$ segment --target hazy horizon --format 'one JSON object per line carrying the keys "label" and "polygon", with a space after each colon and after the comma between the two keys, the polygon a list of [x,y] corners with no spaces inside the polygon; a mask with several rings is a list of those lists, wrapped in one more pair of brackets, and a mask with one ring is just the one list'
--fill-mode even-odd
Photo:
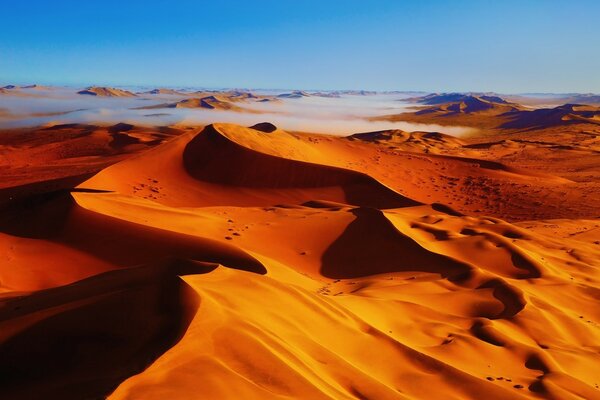
{"label": "hazy horizon", "polygon": [[182,96],[162,95],[150,95],[132,98],[116,98],[79,95],[72,90],[58,89],[47,90],[25,89],[30,92],[35,91],[41,97],[0,96],[0,110],[8,111],[8,116],[0,119],[0,128],[30,127],[48,124],[54,125],[72,123],[88,123],[109,125],[122,122],[145,126],[184,124],[209,124],[217,121],[242,124],[247,126],[266,121],[272,122],[284,129],[299,131],[310,131],[346,135],[368,131],[388,129],[398,129],[414,131],[443,131],[460,136],[475,130],[461,126],[445,127],[434,124],[423,124],[404,122],[372,121],[368,118],[407,110],[412,105],[402,101],[407,95],[380,94],[368,96],[343,95],[339,98],[310,97],[291,100],[274,105],[268,102],[244,103],[244,109],[257,112],[240,112],[224,110],[159,108],[155,110],[140,108],[140,106],[155,106],[180,100]]}
{"label": "hazy horizon", "polygon": [[544,92],[538,91],[506,92],[502,92],[487,90],[454,90],[450,91],[438,90],[403,89],[391,88],[379,90],[372,90],[359,87],[351,88],[339,88],[325,89],[302,87],[277,88],[273,87],[255,87],[249,86],[245,87],[233,86],[214,86],[166,85],[148,83],[139,85],[90,82],[78,84],[50,83],[28,80],[18,81],[0,80],[0,88],[6,86],[13,85],[19,88],[23,88],[27,86],[36,85],[58,88],[83,89],[91,87],[108,87],[128,90],[136,93],[140,93],[156,89],[171,89],[184,92],[203,91],[213,91],[217,92],[228,91],[251,91],[255,93],[274,94],[296,91],[315,92],[345,92],[358,91],[373,92],[379,94],[427,94],[438,93],[442,94],[459,93],[467,94],[468,93],[479,94],[492,93],[501,95],[544,96],[557,96],[581,94],[600,94],[600,90],[596,92],[592,91],[570,91],[554,92],[548,91]]}

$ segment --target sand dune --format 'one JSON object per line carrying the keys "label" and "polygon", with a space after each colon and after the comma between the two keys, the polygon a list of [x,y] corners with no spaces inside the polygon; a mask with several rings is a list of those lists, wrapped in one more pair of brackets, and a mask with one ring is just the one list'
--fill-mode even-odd
{"label": "sand dune", "polygon": [[[343,137],[289,132],[265,121],[249,128],[220,122],[203,127],[145,128],[123,123],[107,127],[78,125],[5,132],[0,138],[11,180],[4,189],[20,195],[0,206],[0,325],[0,391],[12,399],[49,398],[174,399],[178,398],[311,399],[536,399],[600,399],[598,360],[600,314],[597,304],[600,288],[598,240],[600,207],[596,137],[594,125],[572,134],[550,129],[527,136],[520,130],[460,139],[436,132],[375,131]],[[35,171],[45,171],[44,179],[31,179]],[[30,187],[52,180],[57,186]],[[569,112],[591,112],[574,106]]]}
{"label": "sand dune", "polygon": [[145,94],[149,94],[156,95],[160,94],[175,95],[183,95],[185,94],[181,92],[173,89],[163,88],[158,88],[145,92],[142,93]]}
{"label": "sand dune", "polygon": [[510,103],[501,98],[494,96],[480,96],[457,94],[435,96],[416,99],[424,104],[434,104],[417,107],[416,111],[381,116],[370,118],[374,121],[402,121],[429,124],[469,126],[484,129],[496,128],[504,121],[502,117],[512,112],[516,113],[524,107],[514,103]]}
{"label": "sand dune", "polygon": [[[233,205],[256,206],[290,202],[299,203],[315,199],[344,202],[352,204],[387,208],[418,204],[418,202],[406,198],[364,174],[335,167],[311,163],[300,152],[297,159],[288,153],[302,151],[301,142],[286,132],[269,133],[228,124],[215,124],[209,126],[192,138],[184,136],[153,152],[103,171],[81,187],[115,191],[126,193],[134,192],[167,204],[184,206]],[[156,182],[157,191],[148,193],[145,181]],[[128,176],[127,180],[119,180],[117,176]],[[309,145],[303,144],[306,151],[311,152]],[[148,169],[148,165],[156,165],[157,169]]]}
{"label": "sand dune", "polygon": [[[1,354],[2,387],[4,395],[11,398],[98,398],[106,396],[127,376],[140,372],[180,339],[197,309],[198,301],[178,276],[187,273],[203,273],[216,268],[209,264],[173,260],[140,267],[100,274],[73,284],[37,292],[25,298],[17,298],[3,301],[0,322],[3,327]],[[65,328],[70,330],[71,340],[64,341]],[[20,321],[18,326],[9,322],[16,318]],[[28,354],[23,354],[22,345],[28,347]],[[37,381],[35,387],[27,384],[33,380]]]}
{"label": "sand dune", "polygon": [[446,150],[463,147],[464,143],[458,138],[438,132],[406,132],[399,130],[387,130],[381,131],[362,133],[351,135],[349,138],[369,142],[386,145],[390,148],[429,153],[435,153]]}
{"label": "sand dune", "polygon": [[504,104],[508,104],[508,101],[495,94],[467,93],[434,93],[423,96],[410,98],[406,101],[429,105],[438,105],[455,102],[470,102],[478,100],[486,102]]}
{"label": "sand dune", "polygon": [[201,109],[218,110],[223,110],[239,112],[260,113],[260,111],[252,109],[241,107],[233,103],[246,100],[252,97],[248,97],[238,94],[231,95],[211,95],[199,98],[194,97],[181,100],[176,102],[140,107],[135,109],[153,109],[172,108],[193,109],[197,108]]}
{"label": "sand dune", "polygon": [[106,87],[101,87],[93,86],[76,93],[83,95],[87,95],[103,97],[135,97],[136,95],[131,92],[126,90]]}
{"label": "sand dune", "polygon": [[582,104],[600,106],[600,95],[592,93],[571,93],[563,94],[557,93],[553,94],[549,94],[531,93],[533,94],[517,95],[509,95],[504,97],[520,104],[527,104],[534,107],[539,106],[548,107],[549,105],[576,104]]}
{"label": "sand dune", "polygon": [[458,113],[467,113],[465,114],[473,113],[488,112],[499,113],[517,110],[518,109],[516,105],[509,105],[504,101],[499,102],[491,101],[483,97],[477,97],[471,96],[459,102],[448,104],[439,108],[427,109],[418,112],[423,114],[437,111],[441,112]]}
{"label": "sand dune", "polygon": [[280,98],[297,99],[305,97],[309,97],[312,96],[308,93],[304,91],[297,90],[289,93],[284,93],[276,96]]}
{"label": "sand dune", "polygon": [[169,107],[180,108],[204,108],[211,109],[232,110],[236,110],[241,109],[233,104],[225,97],[213,96],[206,96],[208,97],[198,98],[186,99],[169,106]]}
{"label": "sand dune", "polygon": [[127,124],[117,124],[109,127],[85,124],[61,124],[38,128],[26,128],[3,131],[0,140],[0,168],[2,168],[2,180],[0,180],[0,189],[38,182],[50,181],[59,178],[97,172],[106,166],[121,160],[128,155],[157,145],[169,138],[182,133],[181,130],[165,127],[137,127]]}
{"label": "sand dune", "polygon": [[543,129],[564,125],[587,124],[597,124],[600,117],[600,108],[593,106],[578,104],[565,104],[552,108],[546,108],[528,109],[518,104],[509,102],[497,96],[476,96],[456,93],[444,95],[432,95],[411,99],[416,102],[429,105],[420,107],[416,111],[382,116],[371,118],[375,121],[402,121],[424,123],[433,123],[443,125],[455,125],[470,126],[499,132],[508,130]]}
{"label": "sand dune", "polygon": [[[318,135],[290,134],[280,130],[270,133],[238,127],[230,124],[217,124],[197,134],[191,133],[176,139],[167,146],[145,153],[139,158],[128,160],[103,171],[91,179],[91,188],[134,194],[170,205],[195,207],[216,205],[265,206],[289,202],[298,203],[316,199],[359,205],[373,205],[371,197],[393,204],[407,197],[412,201],[422,203],[442,203],[468,214],[493,216],[514,221],[526,219],[574,216],[581,217],[595,216],[600,210],[590,199],[599,198],[593,187],[556,174],[536,172],[535,168],[522,169],[485,159],[484,151],[458,146],[454,141],[450,147],[437,142],[433,152],[431,145],[412,142],[404,150],[400,145]],[[588,165],[595,165],[591,156],[581,160]],[[354,190],[363,187],[373,188],[366,192]],[[206,152],[207,156],[195,157]],[[447,186],[453,190],[442,190]]]}
{"label": "sand dune", "polygon": [[32,85],[29,85],[19,86],[24,89],[33,89],[42,90],[46,90],[50,89],[50,87],[37,84],[30,84]]}
{"label": "sand dune", "polygon": [[501,127],[506,129],[547,128],[553,126],[570,124],[585,123],[589,123],[594,124],[599,122],[595,119],[600,116],[600,108],[591,106],[572,104],[564,104],[564,105],[549,109],[545,108],[527,111],[522,111],[511,113],[507,113],[505,116],[507,120]]}
{"label": "sand dune", "polygon": [[[33,90],[21,90],[25,87],[18,87],[14,85],[8,85],[0,88],[0,95],[12,96],[17,97],[36,98],[41,96]],[[41,87],[37,88],[41,90],[47,88]],[[37,89],[34,87],[27,87],[31,89]]]}

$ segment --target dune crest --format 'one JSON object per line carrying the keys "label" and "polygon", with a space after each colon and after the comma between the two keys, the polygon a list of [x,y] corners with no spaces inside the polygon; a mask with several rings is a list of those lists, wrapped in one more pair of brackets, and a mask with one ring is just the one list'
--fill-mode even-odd
{"label": "dune crest", "polygon": [[238,102],[242,102],[247,100],[253,98],[250,94],[244,94],[235,93],[227,95],[213,94],[208,96],[187,98],[176,102],[140,107],[135,109],[154,109],[171,108],[194,109],[222,110],[238,112],[257,113],[261,113],[261,111],[242,107],[233,103]]}
{"label": "dune crest", "polygon": [[127,90],[107,87],[92,86],[78,92],[77,93],[81,95],[86,95],[102,97],[134,97],[137,95]]}
{"label": "dune crest", "polygon": [[[116,399],[215,398],[401,399],[444,398],[471,399],[600,398],[597,372],[599,275],[597,186],[584,177],[597,173],[593,157],[595,138],[582,132],[574,148],[556,148],[564,143],[527,140],[518,135],[459,139],[437,132],[375,131],[340,137],[286,131],[266,121],[249,127],[219,122],[202,127],[140,127],[126,122],[109,126],[63,125],[4,133],[0,142],[20,150],[6,166],[15,185],[7,184],[8,201],[0,205],[0,252],[6,257],[0,268],[0,391],[11,398],[104,398]],[[574,171],[559,158],[550,166],[535,161],[577,151],[580,169]],[[33,171],[44,171],[55,180],[26,181]],[[531,164],[523,169],[513,159],[515,151]],[[572,106],[568,113],[591,112],[587,107]]]}

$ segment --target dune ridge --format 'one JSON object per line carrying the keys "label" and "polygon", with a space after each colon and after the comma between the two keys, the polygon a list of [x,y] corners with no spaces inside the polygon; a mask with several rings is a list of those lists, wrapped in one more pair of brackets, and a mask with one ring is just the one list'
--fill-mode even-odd
{"label": "dune ridge", "polygon": [[600,111],[593,101],[586,104],[568,103],[551,108],[538,108],[532,109],[496,96],[474,95],[454,93],[445,95],[432,94],[427,96],[409,99],[417,103],[424,104],[414,111],[395,114],[372,117],[372,121],[400,121],[468,126],[499,132],[529,130],[540,130],[568,125],[585,124],[597,125]]}
{"label": "dune ridge", "polygon": [[[600,313],[596,304],[600,290],[597,211],[592,200],[563,195],[579,187],[592,191],[595,185],[557,163],[549,169],[520,168],[510,160],[512,145],[538,155],[550,151],[546,143],[521,142],[518,136],[499,140],[454,138],[435,132],[376,131],[341,137],[287,132],[267,122],[250,127],[219,123],[180,130],[141,151],[133,151],[83,181],[64,183],[67,187],[19,197],[0,212],[0,248],[7,258],[0,266],[0,390],[14,399],[37,397],[135,399],[196,398],[423,399],[427,398],[554,399],[600,398],[598,363]],[[130,140],[143,134],[139,127],[124,123],[104,128],[82,126],[47,129],[48,134],[64,135],[65,140],[98,137],[128,148]],[[589,135],[582,135],[581,148],[591,145]]]}
{"label": "dune ridge", "polygon": [[136,97],[136,94],[126,90],[122,89],[113,88],[107,87],[92,86],[83,90],[76,92],[81,95],[86,95],[102,97]]}
{"label": "dune ridge", "polygon": [[250,94],[240,94],[236,92],[232,94],[212,94],[202,97],[192,97],[174,102],[135,108],[138,109],[153,109],[172,108],[195,109],[223,110],[239,112],[258,113],[262,111],[241,107],[233,103],[238,102],[242,102],[255,97]]}

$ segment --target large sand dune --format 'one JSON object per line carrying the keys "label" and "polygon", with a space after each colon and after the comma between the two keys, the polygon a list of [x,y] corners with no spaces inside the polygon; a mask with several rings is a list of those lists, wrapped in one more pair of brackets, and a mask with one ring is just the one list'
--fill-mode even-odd
{"label": "large sand dune", "polygon": [[[3,145],[22,149],[20,164],[5,192],[11,194],[0,214],[0,393],[12,399],[52,398],[173,399],[536,399],[600,399],[600,325],[599,176],[595,134],[578,132],[575,146],[567,149],[556,131],[527,140],[518,132],[460,140],[440,133],[389,131],[370,132],[344,137],[288,132],[264,122],[250,128],[226,123],[171,131],[120,124],[111,127],[67,126],[43,130],[52,140],[20,130],[5,137]],[[62,183],[56,187],[29,188],[39,181],[14,178],[39,169]],[[43,152],[54,170],[27,163]],[[60,148],[71,149],[72,164],[60,157]],[[84,143],[95,143],[94,157],[84,152]],[[71,175],[64,169],[77,166]]]}
{"label": "large sand dune", "polygon": [[86,95],[102,97],[135,97],[135,94],[127,90],[115,88],[105,87],[92,86],[78,92],[77,93],[81,95]]}

